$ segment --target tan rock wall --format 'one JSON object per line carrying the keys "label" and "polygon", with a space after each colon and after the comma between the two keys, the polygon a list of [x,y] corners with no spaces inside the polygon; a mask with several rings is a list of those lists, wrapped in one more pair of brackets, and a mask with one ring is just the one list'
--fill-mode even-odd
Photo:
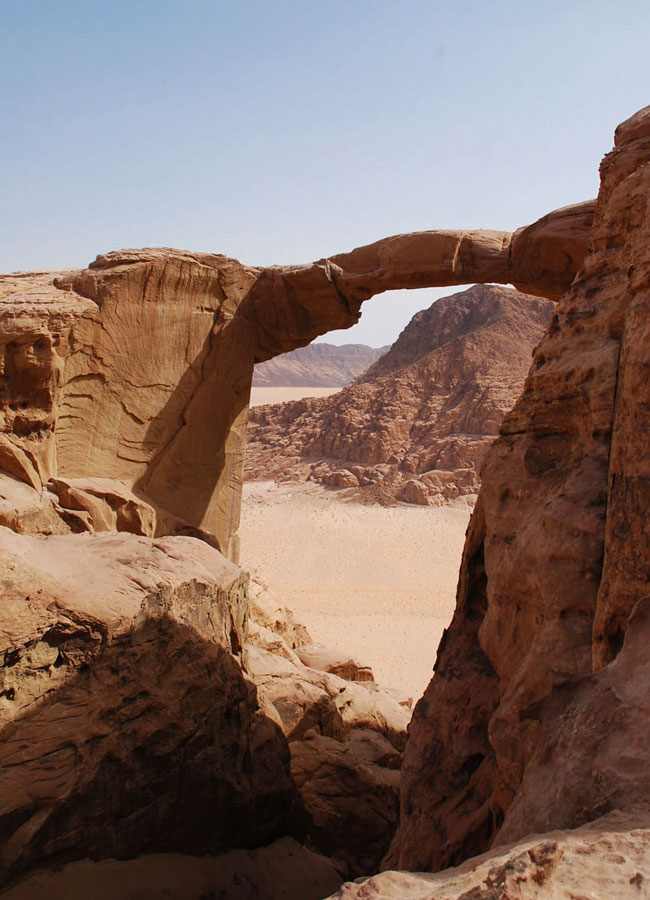
{"label": "tan rock wall", "polygon": [[[650,361],[645,341],[650,239],[650,109],[618,129],[615,149],[604,161],[591,250],[577,279],[558,305],[556,318],[538,349],[521,399],[504,421],[500,437],[489,452],[482,473],[483,488],[467,536],[454,618],[439,647],[435,676],[415,711],[404,764],[401,827],[389,863],[412,869],[435,869],[456,863],[498,841],[503,827],[511,840],[528,830],[548,799],[540,789],[516,829],[509,825],[508,814],[536,754],[550,742],[548,728],[560,727],[560,713],[582,678],[614,658],[622,645],[631,609],[648,598],[647,493],[647,371]],[[544,819],[544,828],[581,824],[604,811],[592,793],[570,814],[559,799],[553,817]],[[582,765],[588,769],[592,762],[585,744]],[[638,712],[638,729],[646,729],[642,712]]]}

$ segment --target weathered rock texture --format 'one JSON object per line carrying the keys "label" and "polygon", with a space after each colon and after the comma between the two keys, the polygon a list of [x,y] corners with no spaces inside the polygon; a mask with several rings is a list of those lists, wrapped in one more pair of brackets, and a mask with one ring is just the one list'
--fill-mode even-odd
{"label": "weathered rock texture", "polygon": [[650,396],[648,327],[650,308],[650,110],[645,109],[617,129],[614,150],[604,159],[590,251],[579,276],[559,304],[552,326],[536,352],[523,395],[502,425],[501,436],[486,456],[480,497],[469,529],[460,576],[455,616],[439,647],[434,678],[415,710],[404,764],[400,831],[387,864],[412,869],[437,869],[534,830],[575,827],[612,809],[650,806],[648,730],[648,577],[650,573],[648,415]]}
{"label": "weathered rock texture", "polygon": [[338,668],[343,677],[317,668],[330,666],[334,655],[312,644],[307,631],[257,586],[249,600],[248,577],[207,543],[186,537],[151,538],[127,534],[25,535],[0,527],[1,612],[0,616],[0,885],[38,867],[50,868],[73,860],[125,858],[156,853],[214,853],[261,844],[290,833],[334,858],[340,871],[351,876],[376,870],[398,823],[399,770],[409,714],[401,704],[374,684],[353,681],[362,669]]}
{"label": "weathered rock texture", "polygon": [[[127,490],[156,513],[155,534],[194,534],[211,540],[229,557],[236,560],[246,414],[254,364],[305,345],[322,333],[355,324],[363,301],[386,289],[490,281],[525,283],[528,291],[556,297],[570,284],[584,256],[594,206],[588,203],[555,212],[518,232],[425,232],[392,237],[338,256],[299,267],[251,268],[224,256],[161,249],[117,251],[100,256],[85,271],[0,276],[0,470],[40,494],[26,499],[31,524],[43,532],[98,530],[114,510],[115,495]],[[57,492],[51,479],[76,482],[99,478],[120,482],[104,499],[76,484]],[[23,520],[14,495],[8,502],[13,522]],[[137,519],[129,514],[131,528],[138,528]]]}
{"label": "weathered rock texture", "polygon": [[335,345],[323,342],[318,342],[289,352],[257,365],[254,370],[253,387],[309,386],[342,387],[351,383],[365,372],[382,354],[387,348],[373,348],[362,344]]}
{"label": "weathered rock texture", "polygon": [[203,542],[178,536],[157,540],[125,534],[40,536],[18,535],[1,527],[0,676],[0,873],[4,878],[35,866],[81,858],[125,857],[164,850],[199,853],[264,843],[286,830],[295,793],[289,776],[286,743],[279,729],[261,711],[242,656],[247,624],[246,580],[239,569]]}
{"label": "weathered rock texture", "polygon": [[480,463],[486,451],[498,433],[502,419],[521,392],[534,347],[538,344],[552,317],[553,303],[504,288],[480,285],[439,300],[413,318],[393,345],[358,382],[333,396],[254,408],[249,415],[245,476],[250,479],[311,480],[336,488],[348,488],[347,495],[383,502],[403,501],[420,505],[437,504],[478,492]]}
{"label": "weathered rock texture", "polygon": [[368,678],[369,670],[311,643],[304,629],[296,625],[289,611],[273,607],[269,594],[255,586],[251,640],[247,655],[247,667],[258,688],[261,710],[286,736],[291,756],[291,774],[300,798],[299,822],[303,839],[309,847],[334,859],[340,869],[348,878],[376,870],[387,850],[398,821],[400,768],[409,714],[402,704]]}
{"label": "weathered rock texture", "polygon": [[433,874],[414,874],[390,871],[355,884],[346,884],[329,900],[543,900],[614,900],[640,900],[648,895],[650,888],[650,822],[647,816],[639,818],[617,814],[610,814],[577,831],[553,831],[483,855],[458,867]]}
{"label": "weathered rock texture", "polygon": [[397,817],[399,766],[408,711],[373,683],[343,679],[360,673],[358,665],[323,672],[301,662],[309,638],[289,614],[247,601],[247,578],[224,555],[236,560],[244,429],[254,364],[357,321],[361,302],[384,289],[501,280],[556,298],[571,282],[583,258],[594,207],[587,204],[551,214],[519,232],[434,232],[397,236],[308,266],[256,269],[220,255],[164,250],[121,251],[100,256],[85,271],[0,277],[0,659],[0,877],[5,884],[37,867],[56,868],[78,860],[140,857],[145,869],[154,854],[222,853],[232,848],[257,847],[292,832],[330,854],[350,875],[375,867],[384,853]]}

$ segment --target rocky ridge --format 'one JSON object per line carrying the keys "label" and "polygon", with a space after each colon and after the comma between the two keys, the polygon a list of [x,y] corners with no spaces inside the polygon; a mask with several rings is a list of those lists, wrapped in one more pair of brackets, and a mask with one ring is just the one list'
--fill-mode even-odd
{"label": "rocky ridge", "polygon": [[281,355],[255,366],[253,377],[253,387],[315,386],[330,387],[342,387],[351,383],[360,376],[384,353],[387,348],[372,348],[362,344],[335,345],[324,342],[317,342]]}
{"label": "rocky ridge", "polygon": [[465,497],[472,500],[478,492],[481,460],[497,434],[502,420],[520,393],[534,348],[551,320],[553,304],[503,287],[476,285],[468,290],[437,300],[430,308],[415,315],[394,344],[355,384],[328,398],[301,400],[250,409],[244,474],[249,480],[314,481],[331,488],[348,489],[344,496],[387,503],[400,501],[422,505],[439,504]]}

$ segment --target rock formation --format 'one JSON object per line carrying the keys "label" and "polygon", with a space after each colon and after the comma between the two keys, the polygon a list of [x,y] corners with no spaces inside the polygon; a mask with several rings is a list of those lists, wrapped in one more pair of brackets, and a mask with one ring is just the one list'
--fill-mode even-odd
{"label": "rock formation", "polygon": [[256,269],[220,255],[168,250],[124,250],[100,256],[83,272],[0,275],[1,388],[0,471],[37,492],[8,500],[10,520],[19,524],[25,514],[41,532],[97,530],[96,518],[111,517],[114,499],[87,498],[82,487],[72,484],[73,514],[50,479],[109,479],[154,510],[156,536],[180,533],[206,538],[236,561],[246,414],[254,364],[309,343],[318,335],[356,323],[363,300],[388,289],[499,280],[525,284],[528,292],[557,297],[571,282],[584,256],[593,213],[592,202],[558,211],[517,232],[425,232],[397,236],[306,266]]}
{"label": "rock formation", "polygon": [[315,386],[328,387],[342,387],[351,383],[364,373],[388,348],[372,348],[362,344],[335,345],[319,341],[254,366],[253,387]]}
{"label": "rock formation", "polygon": [[[316,891],[334,889],[338,870],[351,876],[378,866],[396,822],[399,773],[408,710],[371,681],[356,680],[364,667],[321,657],[327,672],[314,668],[320,650],[308,655],[308,637],[289,615],[248,597],[248,577],[236,567],[243,438],[253,365],[357,320],[361,303],[381,290],[478,281],[509,281],[531,293],[557,297],[570,285],[584,257],[593,214],[592,203],[554,212],[519,232],[434,232],[397,236],[308,266],[256,269],[219,255],[163,250],[121,251],[101,256],[84,271],[0,277],[0,575],[0,717],[0,883],[18,892],[84,890],[92,869],[98,881],[149,870],[160,885],[161,865],[177,860],[176,884],[196,853],[207,855],[193,875],[198,898],[211,857],[221,853],[210,890],[232,890],[233,851],[239,855],[250,893],[291,854],[319,876],[294,880],[294,900],[316,900]],[[607,405],[594,366],[613,362],[623,317],[609,317],[607,353],[598,355],[607,303],[593,314],[578,304],[550,335],[573,328],[584,353],[596,334],[592,379],[566,382],[564,415],[571,418],[578,406],[569,389],[578,383],[588,408],[592,383],[594,419],[573,444],[551,430],[549,443],[523,450],[526,464],[541,477],[564,466],[563,452],[606,446],[597,413]],[[487,666],[478,684],[462,668],[483,665],[473,641],[482,612],[480,553],[470,542],[462,581],[474,598],[457,613],[455,626],[471,653],[458,659],[457,692],[471,691],[451,754],[464,753],[467,741],[483,742],[485,722],[473,712],[494,702],[496,680]],[[563,673],[583,672],[585,605],[549,608],[550,629],[539,631],[547,656],[540,685],[559,680],[552,654],[576,647]],[[641,203],[618,206],[619,232],[609,227],[607,197],[601,193],[593,278],[605,278],[613,293],[627,245],[619,236],[644,222]],[[629,571],[611,559],[600,621],[602,662],[618,650],[621,623],[631,602]],[[421,703],[410,752],[399,852],[415,859],[413,819],[419,809],[413,790],[429,725]],[[605,528],[601,507],[586,505],[584,532],[572,518],[571,494],[559,535],[569,562],[584,550],[585,582],[593,571],[591,527]],[[518,700],[509,696],[500,737],[513,765],[499,782],[505,799],[532,740],[515,727]],[[611,172],[640,162],[644,124],[624,129]],[[455,778],[480,778],[492,808],[498,809],[489,775],[497,766],[474,755]],[[635,459],[618,453],[621,515],[638,499],[632,483]],[[620,378],[624,429],[643,411],[643,392]],[[465,841],[463,812],[450,819],[465,853],[488,841],[480,814],[477,836]],[[511,668],[539,650],[529,629],[524,648],[513,630]],[[642,299],[646,259],[638,248],[626,268]],[[610,665],[584,687],[594,703],[614,671]],[[290,835],[332,857],[336,866],[281,840]],[[470,539],[478,540],[492,513],[485,499]],[[534,797],[544,778],[544,756],[534,779],[531,766],[527,797]],[[634,696],[621,696],[621,721],[635,716]],[[633,330],[623,350],[633,361],[641,351]],[[554,577],[571,596],[570,563]],[[520,697],[544,695],[523,681]],[[516,833],[515,803],[505,827]],[[458,651],[452,631],[443,653]],[[579,478],[570,487],[586,503]],[[518,513],[531,508],[523,491]],[[603,450],[592,463],[601,476]],[[642,518],[629,515],[642,538]],[[553,753],[552,720],[546,738]]]}
{"label": "rock formation", "polygon": [[290,771],[298,794],[303,838],[309,847],[335,860],[340,871],[349,877],[377,870],[388,848],[398,821],[400,769],[410,711],[375,683],[370,670],[312,643],[304,628],[297,626],[288,610],[274,606],[268,589],[253,586],[253,629],[247,657],[248,670],[257,685],[261,708],[270,721],[275,722],[286,737],[291,757]]}
{"label": "rock formation", "polygon": [[504,288],[480,285],[437,301],[428,309],[416,314],[390,349],[355,384],[329,398],[305,399],[250,410],[244,477],[285,481],[313,481],[336,488],[347,488],[346,496],[387,503],[398,500],[421,505],[438,504],[478,493],[481,458],[498,433],[503,417],[518,397],[530,365],[531,354],[550,322],[554,304]]}
{"label": "rock formation", "polygon": [[612,812],[585,827],[572,831],[553,831],[547,834],[528,838],[508,847],[498,848],[454,868],[434,874],[399,872],[387,872],[355,884],[346,884],[329,900],[539,900],[543,898],[569,900],[638,900],[647,896],[650,883],[650,824],[647,817],[640,820]]}
{"label": "rock formation", "polygon": [[150,851],[210,852],[265,843],[288,828],[288,817],[294,793],[287,767],[286,744],[277,726],[262,714],[242,656],[246,635],[246,581],[239,569],[206,544],[183,536],[153,540],[128,534],[25,536],[0,528],[0,546],[3,586],[0,631],[4,663],[0,671],[0,820],[3,824],[0,873],[6,876],[46,863],[78,858],[127,857]]}
{"label": "rock formation", "polygon": [[[155,853],[210,854],[262,844],[291,833],[337,860],[341,872],[354,876],[377,868],[398,822],[400,764],[409,712],[367,678],[366,672],[340,669],[351,681],[314,667],[329,657],[312,644],[306,630],[265,594],[248,595],[248,577],[207,543],[186,537],[150,538],[128,534],[26,535],[0,528],[0,559],[3,587],[0,632],[3,664],[0,670],[0,820],[3,838],[0,850],[0,883],[34,869],[81,859],[127,858]],[[312,666],[300,662],[301,650]]]}
{"label": "rock formation", "polygon": [[537,349],[523,395],[502,426],[501,435],[486,456],[480,497],[468,532],[453,621],[441,641],[433,679],[415,711],[404,763],[400,831],[386,865],[433,871],[529,833],[576,827],[617,808],[631,815],[650,806],[648,728],[648,583],[650,551],[648,527],[648,333],[650,286],[650,111],[648,107],[617,128],[614,149],[603,161],[591,246],[580,274],[559,303],[551,328]]}

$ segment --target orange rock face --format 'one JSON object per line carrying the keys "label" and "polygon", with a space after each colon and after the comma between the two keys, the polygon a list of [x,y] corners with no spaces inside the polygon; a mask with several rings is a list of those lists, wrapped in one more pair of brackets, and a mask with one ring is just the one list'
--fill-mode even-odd
{"label": "orange rock face", "polygon": [[336,488],[353,488],[355,496],[387,503],[399,500],[420,505],[436,504],[478,492],[480,462],[521,390],[533,351],[551,319],[553,303],[503,288],[480,285],[440,300],[415,316],[392,347],[356,383],[334,396],[255,408],[249,414],[245,476],[252,479],[311,480]]}
{"label": "orange rock face", "polygon": [[[530,291],[554,296],[570,282],[584,254],[593,208],[591,203],[553,213],[520,232],[427,232],[397,236],[306,266],[258,269],[217,254],[195,254],[174,250],[127,250],[105,254],[81,272],[0,276],[0,339],[2,377],[0,401],[0,471],[39,492],[43,530],[96,528],[103,515],[92,521],[68,512],[46,487],[51,478],[77,479],[98,478],[120,481],[117,491],[132,491],[156,512],[155,534],[195,534],[212,541],[231,558],[236,559],[246,417],[254,364],[305,344],[329,330],[347,327],[357,322],[362,301],[390,288],[502,280],[530,280]],[[12,511],[12,521],[21,521],[20,510]]]}
{"label": "orange rock face", "polygon": [[[590,251],[580,275],[559,303],[550,330],[536,351],[523,395],[502,425],[501,435],[486,456],[480,497],[469,529],[459,581],[456,614],[440,645],[434,677],[415,711],[405,759],[400,830],[388,862],[409,869],[437,869],[534,830],[574,827],[618,806],[649,803],[644,777],[636,778],[650,763],[646,742],[638,739],[648,728],[646,703],[637,699],[647,692],[647,670],[641,659],[650,554],[647,524],[648,492],[648,305],[650,292],[650,109],[646,109],[617,129],[615,149],[604,159]],[[626,765],[614,762],[617,752],[627,759]]]}

